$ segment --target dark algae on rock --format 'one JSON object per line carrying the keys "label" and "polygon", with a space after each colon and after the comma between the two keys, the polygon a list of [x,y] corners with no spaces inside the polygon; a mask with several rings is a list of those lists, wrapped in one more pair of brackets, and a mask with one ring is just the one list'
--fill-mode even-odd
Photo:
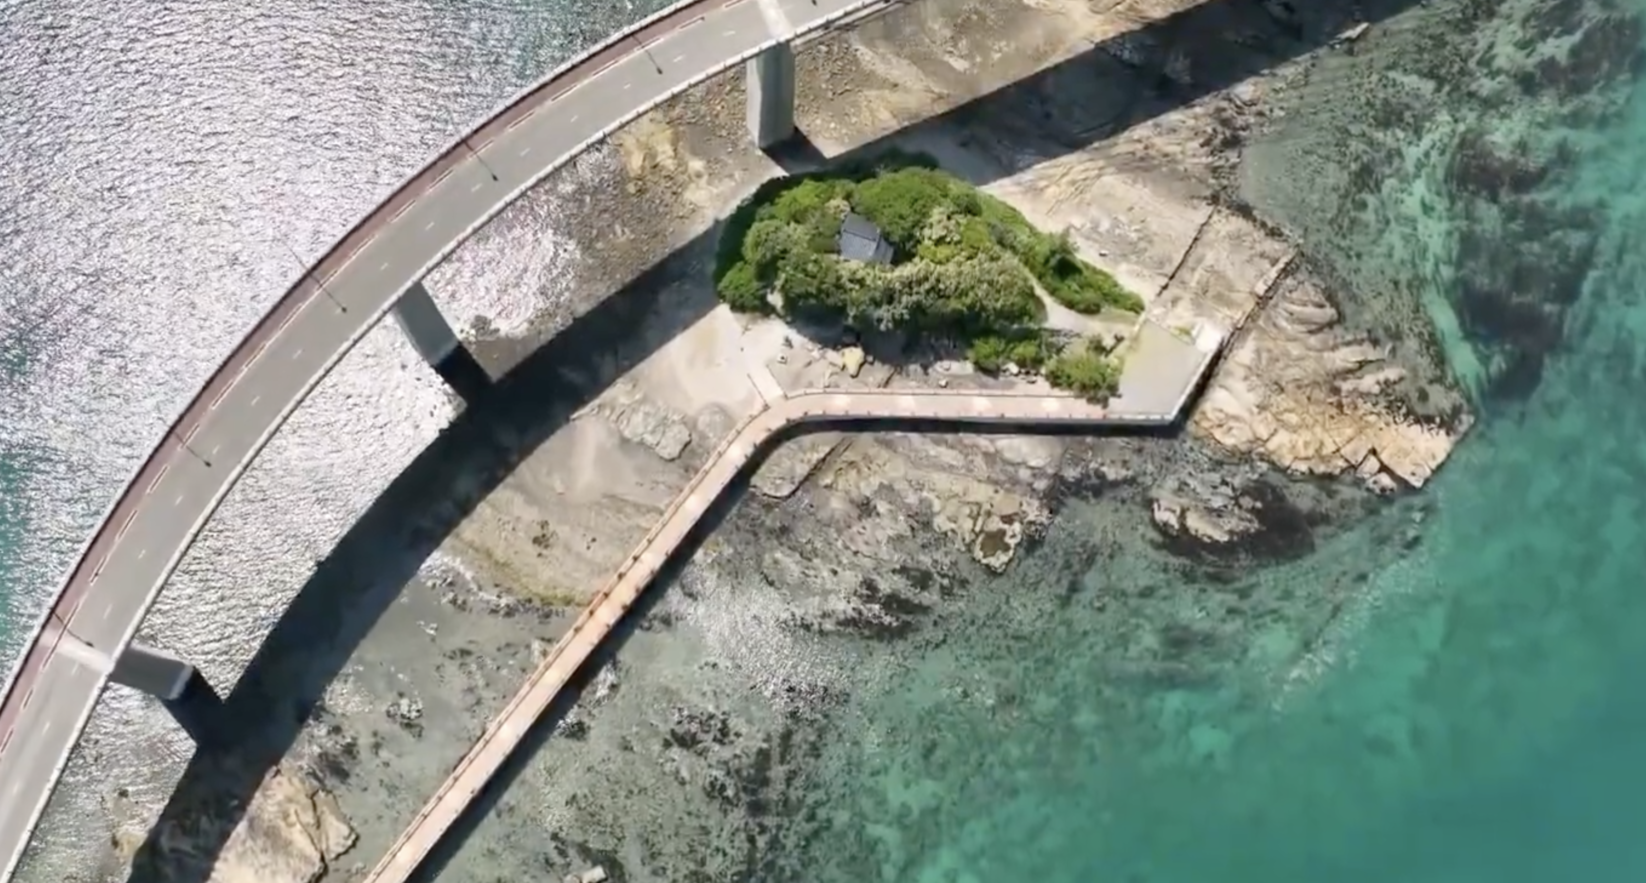
{"label": "dark algae on rock", "polygon": [[[1568,317],[1596,263],[1606,193],[1578,182],[1581,154],[1590,132],[1618,115],[1646,61],[1641,16],[1617,0],[1471,0],[1438,4],[1413,13],[1422,22],[1364,39],[1352,59],[1325,53],[1293,89],[1290,113],[1259,140],[1257,177],[1277,177],[1300,162],[1319,168],[1324,186],[1312,197],[1265,185],[1254,199],[1261,211],[1276,215],[1305,241],[1314,256],[1367,299],[1392,290],[1416,302],[1448,304],[1462,338],[1444,341],[1447,353],[1478,399],[1509,404],[1526,401],[1542,382],[1546,364],[1568,336]],[[1291,149],[1296,143],[1352,145],[1333,154]],[[1362,85],[1351,93],[1335,85],[1350,76]],[[1415,192],[1423,198],[1394,201],[1387,194]]]}

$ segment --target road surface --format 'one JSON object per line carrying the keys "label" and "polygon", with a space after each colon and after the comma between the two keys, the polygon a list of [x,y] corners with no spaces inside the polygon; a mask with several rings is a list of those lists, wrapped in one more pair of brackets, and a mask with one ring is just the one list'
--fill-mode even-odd
{"label": "road surface", "polygon": [[0,880],[9,879],[107,679],[107,658],[123,649],[193,540],[246,467],[309,392],[410,286],[519,194],[621,124],[772,42],[820,29],[877,4],[874,0],[691,0],[658,15],[606,43],[517,98],[411,178],[330,250],[264,317],[211,377],[121,494],[77,561],[0,700]]}
{"label": "road surface", "polygon": [[1119,396],[1105,408],[1068,395],[948,390],[813,390],[771,399],[725,439],[607,584],[599,592],[523,686],[490,723],[452,772],[362,883],[405,883],[511,755],[527,732],[679,548],[706,511],[768,442],[790,426],[807,422],[934,421],[1027,427],[1053,425],[1089,427],[1096,430],[1171,426],[1180,417],[1226,339],[1219,330],[1204,326],[1188,341],[1151,322],[1144,322],[1129,354]]}

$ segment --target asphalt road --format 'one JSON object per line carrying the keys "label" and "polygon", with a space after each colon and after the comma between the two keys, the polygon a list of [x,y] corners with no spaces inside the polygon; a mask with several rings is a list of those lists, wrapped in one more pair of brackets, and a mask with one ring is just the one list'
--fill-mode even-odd
{"label": "asphalt road", "polygon": [[410,285],[525,188],[571,158],[605,130],[770,40],[795,36],[877,3],[872,0],[702,0],[680,5],[597,49],[502,110],[405,184],[334,247],[256,326],[207,383],[128,486],[71,574],[0,704],[0,880],[9,879],[107,679],[93,652],[63,652],[63,641],[79,641],[106,654],[123,648],[195,537],[248,464],[305,396]]}

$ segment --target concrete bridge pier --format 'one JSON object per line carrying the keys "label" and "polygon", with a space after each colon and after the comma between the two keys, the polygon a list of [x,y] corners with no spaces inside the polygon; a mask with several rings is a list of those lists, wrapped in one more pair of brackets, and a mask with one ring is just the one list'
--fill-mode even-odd
{"label": "concrete bridge pier", "polygon": [[214,689],[195,666],[170,653],[133,642],[113,664],[109,678],[114,682],[147,693],[159,699],[179,724],[198,745],[213,743],[215,727],[220,716],[223,702]]}
{"label": "concrete bridge pier", "polygon": [[419,280],[410,287],[393,308],[393,314],[402,331],[425,361],[466,401],[472,401],[490,386],[491,378],[470,352],[461,342],[432,299],[425,286]]}
{"label": "concrete bridge pier", "polygon": [[790,138],[795,132],[795,58],[792,45],[785,42],[773,46],[746,62],[747,126],[756,146],[764,151]]}

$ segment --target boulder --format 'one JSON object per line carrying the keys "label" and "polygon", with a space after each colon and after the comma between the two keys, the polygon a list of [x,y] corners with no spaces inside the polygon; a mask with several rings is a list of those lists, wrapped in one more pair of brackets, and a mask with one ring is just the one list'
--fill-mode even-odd
{"label": "boulder", "polygon": [[867,360],[866,352],[860,347],[852,346],[844,349],[841,353],[841,367],[848,375],[854,378],[858,376]]}
{"label": "boulder", "polygon": [[[237,816],[232,802],[202,801],[187,811],[163,818],[155,824],[153,848],[141,854],[134,863],[133,876],[164,880],[202,880],[211,883],[315,883],[356,843],[356,833],[343,814],[334,797],[306,773],[278,767],[268,774],[244,811]],[[123,844],[130,850],[137,844],[126,840]]]}

